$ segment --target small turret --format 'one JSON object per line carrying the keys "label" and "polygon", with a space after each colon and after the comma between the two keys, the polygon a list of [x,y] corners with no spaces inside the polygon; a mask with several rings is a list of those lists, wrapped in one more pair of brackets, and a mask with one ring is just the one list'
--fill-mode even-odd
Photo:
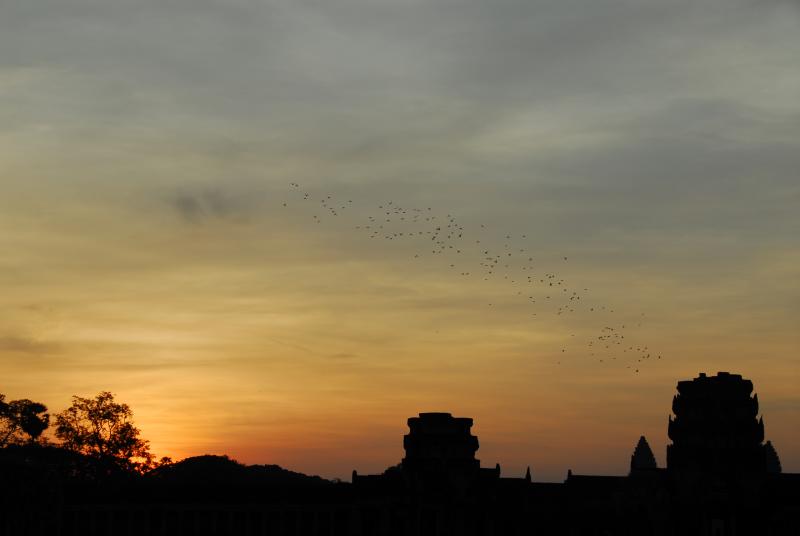
{"label": "small turret", "polygon": [[639,471],[649,471],[657,469],[656,461],[652,451],[645,437],[646,436],[641,436],[637,444],[631,457],[630,468],[631,473]]}
{"label": "small turret", "polygon": [[771,441],[767,441],[764,446],[765,456],[765,468],[768,473],[782,473],[782,468],[779,457]]}

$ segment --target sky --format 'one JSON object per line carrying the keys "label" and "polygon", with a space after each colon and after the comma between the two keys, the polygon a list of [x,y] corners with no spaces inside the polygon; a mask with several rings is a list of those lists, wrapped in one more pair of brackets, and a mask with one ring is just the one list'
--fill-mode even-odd
{"label": "sky", "polygon": [[434,410],[474,418],[483,466],[500,463],[505,476],[522,476],[529,465],[535,480],[561,481],[568,469],[585,474],[625,474],[639,435],[647,436],[660,466],[664,466],[668,416],[677,381],[725,370],[754,381],[767,431],[787,471],[800,472],[800,179],[800,4],[792,0],[550,0],[261,0],[0,0],[0,393],[44,402],[53,413],[68,407],[72,395],[88,397],[107,389],[132,407],[136,423],[158,457],[224,453],[246,463],[270,463],[331,478],[379,471],[400,461],[407,417]]}

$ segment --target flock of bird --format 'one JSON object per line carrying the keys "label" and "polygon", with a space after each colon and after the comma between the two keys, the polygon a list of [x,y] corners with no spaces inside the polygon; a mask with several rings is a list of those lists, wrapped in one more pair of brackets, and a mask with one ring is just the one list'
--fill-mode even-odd
{"label": "flock of bird", "polygon": [[[614,309],[591,298],[590,289],[568,281],[553,270],[543,271],[531,248],[521,247],[518,242],[526,243],[527,234],[492,236],[485,224],[470,229],[459,222],[453,214],[439,212],[432,207],[408,207],[391,200],[371,207],[363,207],[349,199],[339,199],[332,195],[313,195],[301,188],[300,184],[291,182],[289,195],[282,205],[285,209],[300,207],[307,211],[314,223],[321,224],[325,218],[339,218],[349,212],[363,217],[365,208],[370,212],[354,229],[363,232],[369,240],[385,240],[413,244],[413,258],[418,259],[428,256],[446,259],[446,264],[461,277],[487,281],[500,281],[508,284],[512,290],[511,295],[531,306],[530,317],[550,313],[558,316],[582,313],[594,315],[598,321],[615,313]],[[634,323],[610,322],[599,329],[576,354],[588,357],[600,363],[617,362],[638,375],[642,366],[652,361],[659,360],[663,357],[645,345],[632,342],[635,338],[630,328],[640,327],[645,315],[641,312]],[[573,344],[563,346],[556,360],[556,365],[573,352]],[[570,258],[563,256],[556,262],[567,263]],[[495,307],[495,302],[488,302],[487,307]]]}

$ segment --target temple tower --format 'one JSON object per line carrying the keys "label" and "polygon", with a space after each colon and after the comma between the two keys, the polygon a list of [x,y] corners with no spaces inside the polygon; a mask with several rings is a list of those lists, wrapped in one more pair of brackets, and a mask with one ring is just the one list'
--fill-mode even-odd
{"label": "temple tower", "polygon": [[422,413],[417,417],[408,418],[409,434],[404,436],[405,457],[402,462],[403,472],[416,479],[429,482],[436,481],[462,485],[472,481],[480,469],[480,462],[474,456],[479,447],[478,438],[471,434],[472,418],[455,418],[449,413]]}
{"label": "temple tower", "polygon": [[668,434],[673,443],[667,447],[667,467],[671,471],[711,472],[719,474],[765,472],[764,428],[763,420],[758,417],[758,395],[751,396],[754,384],[738,375],[720,371],[716,376],[707,377],[703,372],[693,380],[679,382],[672,406],[675,418],[670,417]]}

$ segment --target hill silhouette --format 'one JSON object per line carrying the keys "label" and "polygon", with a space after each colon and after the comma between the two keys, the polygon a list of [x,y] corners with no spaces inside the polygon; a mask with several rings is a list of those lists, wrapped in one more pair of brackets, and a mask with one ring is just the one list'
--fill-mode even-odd
{"label": "hill silhouette", "polygon": [[310,500],[333,500],[331,494],[342,495],[342,489],[350,485],[288,470],[274,464],[262,465],[247,465],[223,455],[202,455],[189,458],[154,469],[141,477],[137,484],[138,492],[131,499],[136,500],[141,497],[166,503],[185,501],[189,500],[196,503],[247,503],[263,501]]}
{"label": "hill silhouette", "polygon": [[206,455],[190,457],[155,469],[145,475],[145,479],[169,485],[198,486],[214,486],[225,485],[230,486],[279,487],[321,487],[333,485],[333,482],[317,476],[311,476],[285,469],[275,464],[257,465],[249,465],[243,464],[225,455]]}

